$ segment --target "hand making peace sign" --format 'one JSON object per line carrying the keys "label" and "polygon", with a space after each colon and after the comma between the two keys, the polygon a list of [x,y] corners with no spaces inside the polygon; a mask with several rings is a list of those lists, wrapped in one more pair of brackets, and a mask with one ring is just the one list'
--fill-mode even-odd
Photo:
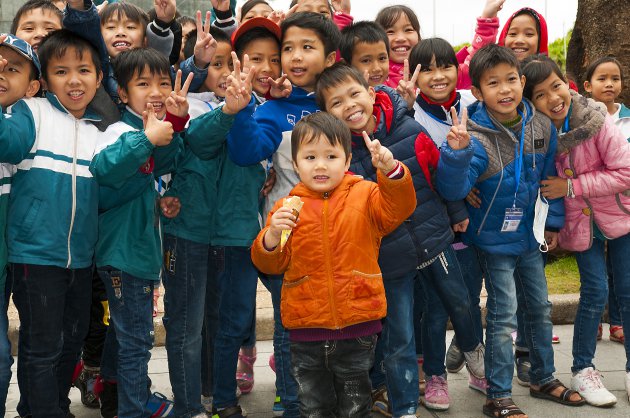
{"label": "hand making peace sign", "polygon": [[188,115],[189,105],[187,99],[188,91],[194,75],[192,73],[188,74],[183,86],[181,85],[182,71],[178,69],[176,76],[174,88],[165,102],[166,110],[173,115],[184,118]]}
{"label": "hand making peace sign", "polygon": [[460,124],[455,107],[451,107],[452,126],[451,129],[447,135],[447,140],[450,147],[454,150],[458,150],[466,148],[470,142],[470,136],[467,130],[466,124],[467,124],[468,117],[466,108],[463,108],[462,113],[462,119]]}
{"label": "hand making peace sign", "polygon": [[364,130],[362,133],[366,146],[371,154],[373,166],[377,169],[379,169],[386,175],[396,168],[398,162],[394,159],[393,155],[389,149],[381,145],[380,141],[376,139],[372,140]]}
{"label": "hand making peace sign", "polygon": [[398,86],[396,90],[407,103],[410,110],[413,106],[416,98],[417,90],[416,84],[421,69],[421,65],[419,63],[416,67],[413,74],[410,80],[410,71],[409,62],[406,58],[404,61],[403,78],[399,82]]}

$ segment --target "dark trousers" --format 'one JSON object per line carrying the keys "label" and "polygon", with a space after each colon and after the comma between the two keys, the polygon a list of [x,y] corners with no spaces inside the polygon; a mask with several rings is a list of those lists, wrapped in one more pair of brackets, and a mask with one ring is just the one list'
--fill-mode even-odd
{"label": "dark trousers", "polygon": [[101,363],[101,358],[109,321],[109,311],[106,291],[103,283],[95,269],[92,278],[92,295],[88,333],[85,339],[83,349],[82,358],[86,366],[95,368],[99,368]]}
{"label": "dark trousers", "polygon": [[291,342],[291,358],[293,374],[297,383],[301,417],[312,418],[354,417],[363,418],[370,416],[372,403],[371,394],[371,384],[369,373],[374,361],[374,353],[376,341],[376,335],[353,339],[311,342]]}

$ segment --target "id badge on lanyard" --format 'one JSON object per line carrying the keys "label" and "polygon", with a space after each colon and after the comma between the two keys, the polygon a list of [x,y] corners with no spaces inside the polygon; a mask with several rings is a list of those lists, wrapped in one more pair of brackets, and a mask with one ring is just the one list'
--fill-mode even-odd
{"label": "id badge on lanyard", "polygon": [[522,170],[523,163],[524,141],[525,124],[523,114],[519,112],[523,121],[523,125],[521,129],[520,141],[520,151],[516,159],[515,182],[516,183],[512,208],[506,208],[503,222],[501,232],[516,232],[524,216],[524,209],[516,206],[516,201]]}

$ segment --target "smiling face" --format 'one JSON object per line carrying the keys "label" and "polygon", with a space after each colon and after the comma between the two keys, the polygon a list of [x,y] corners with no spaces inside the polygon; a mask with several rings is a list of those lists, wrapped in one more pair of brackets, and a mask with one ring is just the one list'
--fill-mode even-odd
{"label": "smiling face", "polygon": [[479,100],[484,102],[489,112],[500,122],[506,122],[514,119],[518,116],[517,109],[522,100],[525,77],[519,76],[518,69],[506,63],[501,63],[492,68],[485,70],[480,79],[479,88],[472,86],[472,94]]}
{"label": "smiling face", "polygon": [[169,96],[172,90],[170,75],[165,73],[152,73],[146,66],[139,75],[136,71],[125,89],[119,87],[119,94],[122,102],[126,104],[136,113],[140,115],[146,110],[147,104],[151,103],[158,119],[162,119],[166,113],[165,101]]}
{"label": "smiling face", "polygon": [[335,51],[326,56],[324,46],[316,32],[310,29],[305,29],[295,26],[291,26],[284,32],[281,50],[281,57],[282,69],[291,83],[309,92],[314,92],[317,79],[324,69],[334,63],[335,57]]}
{"label": "smiling face", "polygon": [[342,83],[324,90],[323,95],[326,111],[342,121],[354,132],[358,132],[365,131],[370,134],[375,130],[375,121],[373,115],[373,107],[375,100],[375,92],[372,87],[366,88],[355,80],[349,78]]}
{"label": "smiling face", "polygon": [[622,80],[621,71],[618,65],[613,62],[605,62],[599,65],[598,65],[589,81],[585,81],[584,86],[585,90],[590,93],[593,99],[608,104],[612,104],[622,91]]}
{"label": "smiling face", "polygon": [[406,14],[402,13],[393,26],[386,29],[386,32],[389,40],[390,48],[390,53],[389,58],[396,63],[403,63],[405,59],[409,59],[410,51],[419,41],[419,34],[413,27],[409,19]]}
{"label": "smiling face", "polygon": [[537,110],[549,117],[557,128],[560,128],[568,114],[571,102],[571,98],[568,84],[554,73],[553,73],[543,81],[535,86],[532,91],[532,100]]}
{"label": "smiling face", "polygon": [[113,58],[124,51],[144,46],[145,29],[141,23],[130,20],[123,14],[114,13],[108,21],[101,23],[101,31],[109,56]]}
{"label": "smiling face", "polygon": [[388,52],[385,43],[381,41],[376,43],[357,42],[354,46],[352,57],[351,65],[359,70],[362,75],[366,70],[368,74],[368,83],[372,86],[382,85],[387,79],[389,75],[389,61]]}
{"label": "smiling face", "polygon": [[294,167],[299,176],[301,181],[310,190],[320,193],[330,192],[336,188],[341,182],[350,165],[351,155],[346,156],[343,147],[339,142],[334,145],[330,144],[329,140],[322,135],[317,138],[306,138],[301,140],[298,150],[296,158],[294,162]]}
{"label": "smiling face", "polygon": [[253,90],[258,94],[264,96],[269,91],[270,87],[268,80],[269,77],[276,79],[280,77],[281,70],[280,57],[280,53],[278,43],[274,39],[268,38],[262,38],[251,41],[243,50],[243,54],[248,54],[251,65],[255,67],[257,72],[256,77],[253,82]]}
{"label": "smiling face", "polygon": [[530,14],[523,14],[516,17],[511,21],[510,26],[505,39],[505,46],[513,51],[519,61],[537,53],[538,51],[539,36],[535,19]]}
{"label": "smiling face", "polygon": [[62,57],[52,56],[48,63],[45,80],[43,80],[44,88],[56,95],[60,102],[67,110],[71,114],[77,118],[82,118],[88,105],[94,97],[102,79],[102,73],[96,69],[89,50],[84,50],[81,55],[74,47],[68,47]]}
{"label": "smiling face", "polygon": [[35,80],[31,80],[31,73],[35,71],[32,62],[11,48],[4,46],[0,46],[0,55],[8,61],[3,72],[0,72],[0,107],[5,108],[12,105],[24,97],[31,97],[36,94],[39,88],[39,81]]}
{"label": "smiling face", "polygon": [[62,24],[58,16],[51,11],[37,8],[28,11],[22,15],[17,26],[15,35],[30,44],[36,52],[41,42],[46,35],[51,32],[62,28]]}
{"label": "smiling face", "polygon": [[435,58],[434,56],[429,67],[422,67],[417,80],[417,86],[423,94],[427,96],[432,101],[438,103],[445,103],[450,97],[452,92],[456,89],[458,73],[458,68],[451,64],[441,67],[437,67]]}
{"label": "smiling face", "polygon": [[216,51],[210,63],[207,76],[204,82],[204,89],[211,92],[220,97],[225,97],[227,88],[227,79],[233,69],[233,65],[231,56],[232,48],[230,44],[226,42],[218,42]]}

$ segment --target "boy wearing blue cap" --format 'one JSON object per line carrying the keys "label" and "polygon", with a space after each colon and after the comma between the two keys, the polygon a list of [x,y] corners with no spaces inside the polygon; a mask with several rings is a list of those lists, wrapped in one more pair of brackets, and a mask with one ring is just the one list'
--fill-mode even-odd
{"label": "boy wearing blue cap", "polygon": [[[31,47],[27,42],[12,35],[1,35],[0,40],[0,105],[3,111],[20,99],[33,97],[39,89],[40,64],[36,55]],[[0,164],[0,417],[5,415],[5,405],[11,374],[11,366],[13,362],[11,354],[11,346],[7,336],[8,326],[7,310],[11,288],[10,284],[6,284],[7,246],[5,235],[7,220],[7,212],[12,175],[16,167],[10,164]]]}

